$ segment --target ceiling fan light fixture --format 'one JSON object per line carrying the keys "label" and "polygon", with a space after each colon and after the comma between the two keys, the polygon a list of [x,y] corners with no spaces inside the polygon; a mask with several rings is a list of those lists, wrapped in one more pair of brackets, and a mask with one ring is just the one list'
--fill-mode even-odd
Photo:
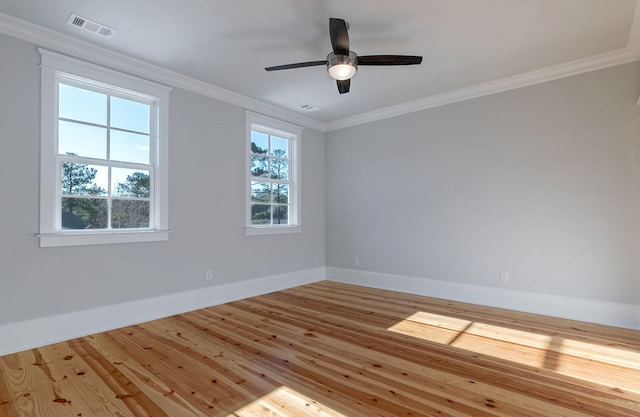
{"label": "ceiling fan light fixture", "polygon": [[347,80],[353,77],[357,70],[357,55],[353,52],[349,52],[348,55],[329,53],[327,57],[327,69],[330,76],[336,80]]}
{"label": "ceiling fan light fixture", "polygon": [[264,69],[267,71],[273,71],[326,65],[329,75],[336,80],[337,89],[340,94],[348,93],[350,89],[350,80],[356,73],[359,65],[372,66],[416,65],[422,63],[422,56],[398,55],[365,55],[358,57],[358,55],[350,50],[348,31],[348,25],[343,19],[333,18],[329,18],[329,32],[332,48],[332,52],[327,55],[327,59],[322,61],[311,61],[267,67]]}

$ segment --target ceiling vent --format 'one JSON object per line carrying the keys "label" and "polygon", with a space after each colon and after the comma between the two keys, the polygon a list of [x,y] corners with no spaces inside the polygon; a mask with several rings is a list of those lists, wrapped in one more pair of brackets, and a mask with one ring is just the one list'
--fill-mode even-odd
{"label": "ceiling vent", "polygon": [[320,110],[319,109],[318,107],[314,106],[311,104],[306,103],[299,106],[302,110],[304,110],[308,112],[312,112]]}
{"label": "ceiling vent", "polygon": [[106,38],[111,38],[116,30],[96,22],[72,13],[67,20],[67,24],[79,28],[83,29],[101,37]]}

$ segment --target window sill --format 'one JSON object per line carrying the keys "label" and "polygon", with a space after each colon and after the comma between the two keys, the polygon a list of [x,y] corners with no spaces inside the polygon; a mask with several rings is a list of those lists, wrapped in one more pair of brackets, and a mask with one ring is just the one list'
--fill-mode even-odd
{"label": "window sill", "polygon": [[40,247],[51,247],[74,246],[126,243],[165,241],[169,240],[169,230],[159,230],[157,231],[138,231],[116,232],[108,232],[104,233],[94,232],[90,233],[64,232],[53,234],[42,234],[38,235],[40,242]]}
{"label": "window sill", "polygon": [[302,233],[302,228],[301,224],[296,226],[254,226],[246,227],[245,230],[246,236],[272,235],[285,234]]}

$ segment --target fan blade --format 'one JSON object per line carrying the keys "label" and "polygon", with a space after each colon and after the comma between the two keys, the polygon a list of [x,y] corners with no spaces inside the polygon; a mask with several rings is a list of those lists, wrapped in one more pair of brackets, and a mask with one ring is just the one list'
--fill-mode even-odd
{"label": "fan blade", "polygon": [[350,79],[346,79],[348,80],[337,80],[337,84],[338,90],[340,94],[348,93],[350,89]]}
{"label": "fan blade", "polygon": [[330,18],[330,37],[333,50],[334,54],[345,55],[349,55],[349,40],[347,27],[346,22],[342,19],[334,18]]}
{"label": "fan blade", "polygon": [[358,65],[381,66],[402,65],[416,65],[422,62],[422,56],[396,55],[369,55],[367,56],[357,56]]}
{"label": "fan blade", "polygon": [[291,69],[307,67],[325,65],[327,64],[327,60],[321,61],[315,61],[295,63],[269,67],[264,68],[267,71],[271,71]]}

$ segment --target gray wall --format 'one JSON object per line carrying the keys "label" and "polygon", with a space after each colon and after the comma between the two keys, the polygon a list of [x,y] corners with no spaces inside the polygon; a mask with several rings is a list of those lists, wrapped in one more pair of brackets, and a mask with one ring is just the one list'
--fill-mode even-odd
{"label": "gray wall", "polygon": [[509,288],[544,293],[619,302],[640,303],[640,194],[638,166],[640,133],[636,101],[640,92],[640,65],[635,63],[332,132],[326,135],[326,254],[328,267],[354,268],[354,256],[360,257],[360,269],[375,272],[489,286],[500,286],[500,270],[510,272]]}
{"label": "gray wall", "polygon": [[[244,237],[245,128],[243,109],[202,96],[177,89],[172,90],[170,117],[170,227],[173,231],[168,242],[57,248],[40,248],[36,235],[39,229],[39,141],[40,87],[39,54],[33,45],[0,34],[0,188],[2,192],[0,207],[0,324],[194,289],[205,286],[239,281],[324,266],[324,134],[305,128],[302,140],[303,234]],[[214,269],[214,281],[204,281],[204,269]]]}
{"label": "gray wall", "polygon": [[[0,34],[0,234],[0,324],[266,276],[322,266],[327,266],[353,268],[353,256],[360,256],[361,270],[491,286],[499,285],[499,272],[506,269],[511,275],[510,288],[610,301],[640,303],[639,134],[637,99],[640,92],[640,65],[636,63],[325,134],[305,128],[302,141],[303,233],[298,235],[244,237],[244,112],[240,108],[179,89],[172,91],[170,130],[170,226],[173,231],[169,242],[60,248],[38,248],[39,208],[39,55],[33,45]],[[204,269],[214,269],[215,280],[204,282]]]}

